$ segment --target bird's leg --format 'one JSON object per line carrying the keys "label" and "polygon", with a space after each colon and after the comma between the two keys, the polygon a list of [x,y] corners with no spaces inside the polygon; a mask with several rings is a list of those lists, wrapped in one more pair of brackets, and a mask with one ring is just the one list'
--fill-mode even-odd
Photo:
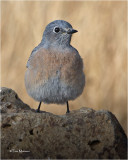
{"label": "bird's leg", "polygon": [[69,105],[67,100],[67,112],[65,113],[70,113],[69,109]]}
{"label": "bird's leg", "polygon": [[37,110],[35,111],[40,112],[40,107],[42,102],[40,102]]}

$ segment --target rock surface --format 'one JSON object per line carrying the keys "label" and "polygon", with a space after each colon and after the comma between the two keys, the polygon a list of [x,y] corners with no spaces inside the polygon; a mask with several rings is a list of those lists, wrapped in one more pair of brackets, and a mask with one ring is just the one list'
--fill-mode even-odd
{"label": "rock surface", "polygon": [[1,88],[1,111],[2,115],[1,132],[1,158],[4,159],[97,159],[101,158],[118,159],[127,159],[127,138],[123,130],[115,116],[111,112],[103,110],[98,111],[88,108],[82,108],[78,110],[73,111],[69,114],[60,116],[51,114],[46,112],[38,113],[20,100],[17,95],[13,90],[6,88]]}

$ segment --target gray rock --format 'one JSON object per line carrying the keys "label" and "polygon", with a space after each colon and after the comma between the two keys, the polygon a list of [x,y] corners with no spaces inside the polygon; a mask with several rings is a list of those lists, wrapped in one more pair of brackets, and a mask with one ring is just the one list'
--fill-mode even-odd
{"label": "gray rock", "polygon": [[111,112],[103,110],[97,111],[85,107],[78,110],[73,111],[69,114],[60,116],[45,112],[40,113],[36,113],[34,109],[32,109],[21,101],[13,90],[6,88],[2,88],[1,95],[1,109],[2,115],[1,132],[1,158],[4,159],[101,159],[127,159],[127,138],[121,126],[115,116]]}
{"label": "gray rock", "polygon": [[0,102],[1,108],[1,113],[16,113],[27,112],[29,110],[30,112],[30,108],[27,104],[23,103],[15,92],[16,91],[12,91],[14,90],[8,88],[2,87],[1,90]]}

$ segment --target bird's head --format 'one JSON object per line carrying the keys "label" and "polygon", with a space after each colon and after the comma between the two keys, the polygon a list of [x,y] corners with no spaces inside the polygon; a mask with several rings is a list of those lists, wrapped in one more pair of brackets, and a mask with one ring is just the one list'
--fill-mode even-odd
{"label": "bird's head", "polygon": [[57,44],[58,48],[60,46],[66,47],[64,46],[70,45],[70,41],[71,41],[72,34],[77,32],[77,30],[74,30],[71,25],[72,24],[70,24],[67,22],[63,20],[56,20],[52,22],[47,25],[43,34],[42,44],[43,43],[45,45],[49,45],[56,46]]}

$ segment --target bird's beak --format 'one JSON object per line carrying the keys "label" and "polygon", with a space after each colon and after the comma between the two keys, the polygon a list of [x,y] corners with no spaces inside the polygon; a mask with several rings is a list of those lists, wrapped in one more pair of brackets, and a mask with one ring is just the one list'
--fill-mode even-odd
{"label": "bird's beak", "polygon": [[69,29],[67,32],[68,34],[72,34],[78,32],[78,31],[73,29]]}

